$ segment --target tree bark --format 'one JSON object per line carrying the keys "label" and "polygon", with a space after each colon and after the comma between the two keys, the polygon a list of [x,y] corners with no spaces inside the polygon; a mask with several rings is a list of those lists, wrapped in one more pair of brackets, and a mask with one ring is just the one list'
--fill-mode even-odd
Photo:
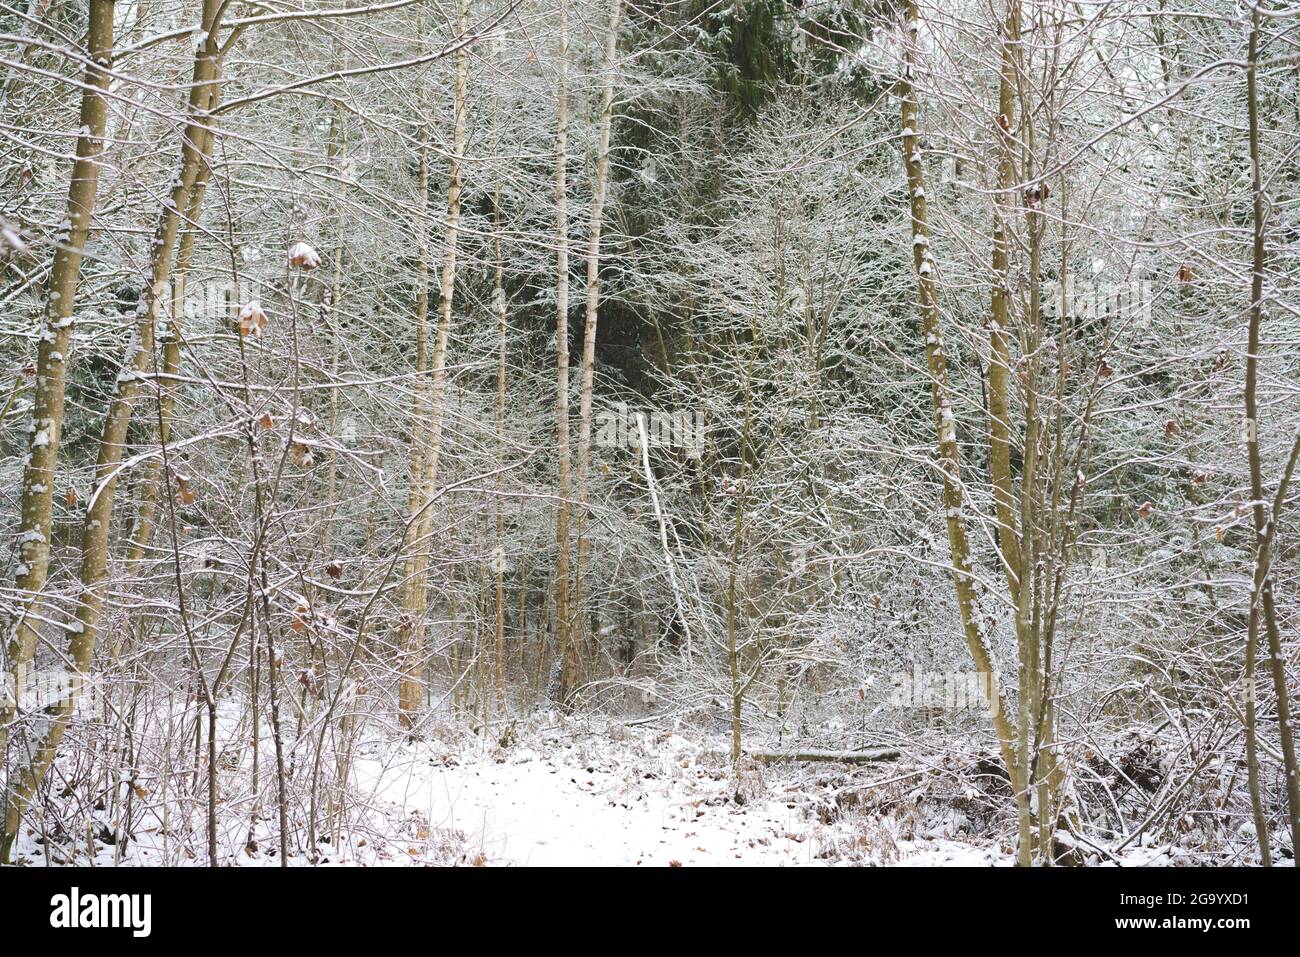
{"label": "tree bark", "polygon": [[147,286],[137,310],[136,328],[117,379],[117,387],[101,432],[95,484],[87,510],[83,532],[80,580],[83,597],[75,620],[70,626],[68,657],[74,672],[74,690],[58,705],[46,734],[11,780],[16,780],[6,812],[3,833],[0,837],[0,859],[15,839],[24,811],[53,761],[76,705],[78,685],[89,672],[103,600],[103,584],[108,562],[108,534],[112,516],[116,477],[135,400],[153,356],[156,319],[167,297],[182,209],[188,209],[190,197],[204,161],[202,153],[211,121],[210,112],[219,80],[220,52],[217,35],[224,4],[219,0],[204,0],[202,21],[206,37],[195,55],[186,127],[183,133],[178,176],[162,209],[154,235]]}
{"label": "tree bark", "polygon": [[920,147],[918,99],[912,80],[915,72],[915,35],[920,26],[916,0],[908,0],[906,7],[910,37],[905,42],[904,74],[898,83],[901,111],[903,148],[908,181],[912,225],[913,253],[937,439],[938,465],[943,478],[943,498],[952,572],[965,641],[977,672],[987,675],[988,704],[1003,759],[1009,772],[1018,803],[1027,801],[1022,771],[1016,757],[1015,734],[984,629],[973,584],[969,543],[965,521],[959,450],[956,439],[956,424],[950,391],[934,271],[937,266],[929,248],[930,239],[924,174]]}
{"label": "tree bark", "polygon": [[[1250,597],[1247,646],[1247,719],[1248,769],[1251,773],[1252,805],[1259,808],[1256,739],[1255,692],[1253,666],[1261,615],[1269,648],[1269,662],[1277,700],[1279,731],[1293,848],[1300,849],[1300,777],[1297,770],[1290,697],[1286,679],[1286,662],[1283,652],[1273,596],[1274,581],[1268,555],[1272,532],[1264,495],[1262,458],[1260,454],[1257,386],[1263,312],[1264,280],[1267,264],[1265,199],[1260,155],[1259,108],[1257,81],[1261,15],[1257,7],[1252,10],[1246,75],[1253,210],[1252,272],[1244,395],[1247,451],[1251,484],[1255,566]],[[1269,863],[1267,821],[1259,822],[1257,813],[1257,828],[1264,826],[1258,835],[1263,862]]]}
{"label": "tree bark", "polygon": [[[21,490],[21,514],[15,586],[20,597],[14,628],[8,639],[8,669],[22,679],[35,656],[39,632],[34,620],[40,616],[40,595],[45,586],[49,567],[53,496],[64,409],[67,361],[83,255],[96,205],[106,127],[106,94],[110,84],[114,35],[115,0],[90,0],[86,66],[80,110],[80,128],[66,206],[66,229],[53,256],[43,317],[44,325],[37,349],[36,377],[31,438]],[[0,708],[0,755],[4,754],[14,710]]]}
{"label": "tree bark", "polygon": [[[404,673],[399,696],[400,718],[403,728],[411,728],[424,696],[424,671],[428,569],[427,539],[433,528],[433,517],[423,505],[432,498],[437,480],[446,397],[446,359],[454,299],[460,226],[460,205],[463,186],[462,169],[466,127],[468,52],[463,46],[456,50],[454,57],[454,89],[452,141],[448,167],[447,210],[440,274],[439,312],[431,361],[431,394],[428,407],[427,443],[422,454],[422,476],[416,486],[421,489],[415,508],[424,510],[417,524],[421,532],[415,536],[415,570],[407,645],[403,650]],[[461,37],[469,33],[469,0],[458,0],[458,29]]]}
{"label": "tree bark", "polygon": [[567,191],[567,141],[569,114],[568,63],[568,0],[561,0],[559,11],[557,117],[555,160],[556,237],[557,247],[556,272],[556,365],[557,387],[555,407],[558,469],[558,495],[556,525],[557,546],[555,596],[556,638],[562,657],[560,700],[563,707],[570,707],[579,679],[580,664],[578,648],[572,636],[569,601],[570,567],[570,532],[571,460],[569,426],[569,356],[568,333],[569,277]]}
{"label": "tree bark", "polygon": [[998,165],[997,192],[994,199],[992,268],[993,276],[990,330],[991,357],[988,371],[990,448],[989,453],[1000,551],[1012,599],[1016,600],[1022,570],[1013,478],[1010,461],[1010,434],[1008,388],[1010,357],[1008,337],[1011,291],[1009,268],[1009,219],[1007,211],[1015,208],[1014,186],[1016,179],[1014,153],[1017,54],[1019,46],[1019,0],[1009,0],[1001,44],[1001,73],[999,85],[999,114],[994,124],[998,147]]}
{"label": "tree bark", "polygon": [[[612,121],[617,43],[622,9],[622,0],[611,0],[609,24],[604,43],[603,60],[604,75],[586,260],[586,318],[581,376],[580,415],[576,485],[578,505],[577,554],[574,602],[577,613],[576,622],[583,622],[582,607],[584,580],[589,560],[590,544],[586,536],[588,485],[591,456],[594,371],[599,309],[599,276],[602,224],[608,186],[609,153]],[[574,642],[581,642],[584,630],[580,623],[575,628]]]}
{"label": "tree bark", "polygon": [[811,750],[784,752],[765,750],[750,751],[749,756],[762,763],[767,764],[787,762],[817,762],[861,764],[885,762],[898,760],[902,753],[896,749],[881,749],[870,751]]}

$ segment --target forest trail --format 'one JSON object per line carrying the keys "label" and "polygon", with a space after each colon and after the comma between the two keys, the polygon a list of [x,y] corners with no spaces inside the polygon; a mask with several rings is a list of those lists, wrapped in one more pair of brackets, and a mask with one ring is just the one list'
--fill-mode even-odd
{"label": "forest trail", "polygon": [[463,840],[468,859],[491,864],[545,866],[600,865],[667,866],[749,864],[796,865],[814,863],[820,848],[797,804],[766,799],[747,807],[738,806],[727,796],[728,780],[675,751],[650,756],[629,754],[625,748],[570,745],[549,758],[529,749],[460,763],[444,760],[433,763],[418,747],[407,752],[407,763],[379,771],[373,763],[366,770],[375,782],[375,797],[401,806],[428,840]]}
{"label": "forest trail", "polygon": [[989,865],[1000,857],[989,848],[947,839],[941,832],[908,842],[850,816],[829,822],[817,809],[826,805],[817,785],[794,770],[767,773],[744,803],[736,802],[736,785],[724,755],[693,738],[667,733],[617,743],[600,734],[556,737],[539,745],[472,757],[434,752],[430,745],[407,746],[384,767],[374,758],[359,765],[357,783],[408,823],[405,830],[431,845],[405,848],[416,861],[442,857],[453,847],[465,863],[514,866],[799,866],[840,863]]}

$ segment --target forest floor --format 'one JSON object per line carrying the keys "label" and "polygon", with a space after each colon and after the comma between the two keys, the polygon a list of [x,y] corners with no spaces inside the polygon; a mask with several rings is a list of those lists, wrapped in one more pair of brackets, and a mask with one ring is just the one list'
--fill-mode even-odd
{"label": "forest floor", "polygon": [[537,743],[468,756],[422,744],[405,748],[402,754],[366,760],[358,768],[361,785],[372,787],[376,799],[401,808],[430,846],[398,847],[399,852],[427,860],[449,852],[459,863],[505,865],[614,865],[635,866],[807,865],[850,862],[991,864],[1002,855],[987,843],[951,841],[942,830],[902,840],[888,821],[838,814],[833,795],[813,777],[802,776],[797,769],[749,768],[738,786],[719,739],[665,732],[647,732],[616,741],[601,732],[554,732]]}
{"label": "forest floor", "polygon": [[[801,865],[1000,866],[1011,865],[1009,793],[1000,793],[1005,781],[960,751],[923,759],[863,765],[829,763],[761,765],[745,760],[738,775],[730,765],[727,736],[694,728],[658,729],[608,721],[566,719],[554,713],[527,722],[496,724],[487,737],[464,729],[436,728],[416,743],[377,733],[358,743],[344,825],[321,839],[315,863],[326,866],[797,866]],[[141,865],[206,863],[203,799],[197,791],[187,799],[180,796],[136,811],[124,849],[103,836],[115,830],[105,814],[90,815],[79,828],[77,811],[56,806],[34,820],[18,848],[19,864]],[[234,798],[242,771],[235,771],[219,806],[219,859],[237,866],[279,865],[277,816],[264,779],[261,811],[251,813],[248,798]],[[1192,864],[1192,857],[1174,847],[1132,846],[1121,857],[1089,855],[1091,864]],[[311,862],[300,848],[291,852],[291,865]],[[294,807],[296,821],[307,809]]]}
{"label": "forest floor", "polygon": [[[936,761],[853,766],[834,763],[743,764],[739,775],[730,767],[728,736],[691,729],[651,730],[610,723],[567,722],[553,715],[550,727],[535,727],[514,741],[455,746],[427,741],[372,755],[357,763],[357,785],[395,820],[400,814],[413,841],[393,840],[372,863],[441,863],[519,866],[834,866],[1011,866],[1009,802],[987,778],[971,777],[968,756]],[[1136,845],[1108,862],[1130,866],[1191,864],[1192,857],[1177,848]],[[1089,854],[1091,865],[1105,862]]]}

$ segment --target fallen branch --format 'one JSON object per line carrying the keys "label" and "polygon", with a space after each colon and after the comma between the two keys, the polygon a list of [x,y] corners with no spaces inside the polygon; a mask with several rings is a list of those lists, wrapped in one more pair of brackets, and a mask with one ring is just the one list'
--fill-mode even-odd
{"label": "fallen branch", "polygon": [[784,752],[761,750],[748,752],[750,757],[764,764],[768,764],[793,761],[804,762],[835,762],[855,764],[863,764],[898,760],[902,754],[897,749],[880,749],[871,751],[849,751],[815,750]]}

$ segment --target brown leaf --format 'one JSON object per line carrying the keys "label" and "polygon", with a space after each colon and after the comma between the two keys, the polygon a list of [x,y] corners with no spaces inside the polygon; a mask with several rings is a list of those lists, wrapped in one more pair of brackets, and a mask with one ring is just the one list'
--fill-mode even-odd
{"label": "brown leaf", "polygon": [[319,683],[313,670],[305,670],[300,673],[298,680],[299,684],[309,693],[315,697],[319,695]]}
{"label": "brown leaf", "polygon": [[1026,189],[1024,195],[1025,205],[1030,208],[1036,208],[1050,197],[1051,193],[1051,188],[1049,184],[1045,182],[1040,184],[1036,184]]}
{"label": "brown leaf", "polygon": [[294,244],[288,251],[288,261],[291,266],[309,271],[321,266],[321,257],[311,245],[301,241]]}
{"label": "brown leaf", "polygon": [[241,308],[238,317],[238,327],[241,336],[247,337],[251,336],[255,338],[262,336],[267,324],[267,315],[257,300],[252,300]]}

